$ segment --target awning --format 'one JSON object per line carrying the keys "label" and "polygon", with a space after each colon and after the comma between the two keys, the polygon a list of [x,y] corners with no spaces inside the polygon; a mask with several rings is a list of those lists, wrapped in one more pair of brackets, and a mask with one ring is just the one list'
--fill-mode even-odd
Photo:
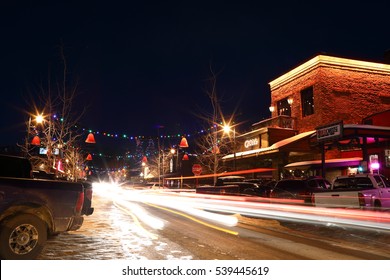
{"label": "awning", "polygon": [[[240,158],[247,157],[255,156],[279,152],[280,148],[312,135],[316,132],[314,131],[310,131],[302,133],[301,133],[292,137],[287,138],[277,142],[272,145],[268,147],[251,150],[248,151],[238,152],[235,154],[236,158]],[[227,155],[222,158],[223,160],[232,159],[234,158],[234,154],[230,154],[228,155]]]}
{"label": "awning", "polygon": [[[354,166],[358,166],[363,159],[360,157],[354,157],[352,158],[331,159],[329,159],[325,160],[325,166],[328,167],[333,167]],[[310,161],[304,161],[291,163],[284,166],[284,168],[289,169],[298,169],[296,168],[305,169],[311,167],[317,167],[321,166],[322,162],[321,160],[314,160]]]}

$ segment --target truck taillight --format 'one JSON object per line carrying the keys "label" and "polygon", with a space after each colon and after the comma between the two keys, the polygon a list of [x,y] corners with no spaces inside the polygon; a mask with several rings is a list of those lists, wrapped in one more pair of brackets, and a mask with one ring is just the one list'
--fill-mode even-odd
{"label": "truck taillight", "polygon": [[83,207],[84,199],[84,192],[80,192],[78,198],[75,208],[75,212],[77,213],[81,213]]}
{"label": "truck taillight", "polygon": [[86,197],[90,200],[92,200],[93,191],[92,188],[88,188],[87,190],[86,188],[85,194],[86,192]]}
{"label": "truck taillight", "polygon": [[365,198],[363,194],[362,193],[358,193],[359,206],[363,207],[364,205],[365,207]]}

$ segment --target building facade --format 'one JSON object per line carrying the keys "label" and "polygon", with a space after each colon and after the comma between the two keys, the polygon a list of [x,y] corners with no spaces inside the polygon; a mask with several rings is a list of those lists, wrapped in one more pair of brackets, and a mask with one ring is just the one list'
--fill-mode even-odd
{"label": "building facade", "polygon": [[[370,160],[376,158],[381,162],[381,172],[390,175],[386,162],[390,139],[390,118],[389,114],[390,106],[390,65],[322,55],[318,55],[270,82],[271,100],[270,110],[272,118],[252,124],[252,131],[241,135],[237,140],[238,145],[234,158],[241,169],[249,167],[273,167],[275,170],[272,175],[276,180],[293,173],[298,176],[300,172],[305,172],[309,175],[326,175],[329,180],[338,175],[356,171],[359,166],[363,165],[366,169],[370,169]],[[320,128],[326,128],[334,124],[340,124],[341,132],[345,130],[346,134],[341,133],[338,137],[325,141],[319,141],[317,134]],[[228,163],[233,159],[232,155],[228,155],[223,159]],[[354,127],[354,125],[364,125],[369,127]],[[375,125],[377,129],[370,129]]]}

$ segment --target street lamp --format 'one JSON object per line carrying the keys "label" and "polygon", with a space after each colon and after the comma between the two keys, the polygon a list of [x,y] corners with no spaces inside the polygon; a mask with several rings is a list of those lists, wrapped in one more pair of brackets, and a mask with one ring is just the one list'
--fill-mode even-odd
{"label": "street lamp", "polygon": [[147,157],[145,156],[143,156],[141,164],[142,168],[141,176],[143,177],[143,182],[144,184],[146,179],[147,173],[146,175],[147,171]]}
{"label": "street lamp", "polygon": [[[32,116],[30,113],[27,126],[27,135],[25,143],[26,155],[29,153],[29,144],[36,146],[39,146],[40,144],[40,138],[36,135],[35,135],[30,143],[29,142],[31,132],[31,128]],[[44,119],[43,115],[41,114],[39,114],[35,116],[34,120],[36,124],[38,124],[43,123]]]}
{"label": "street lamp", "polygon": [[37,123],[43,123],[44,119],[43,115],[42,114],[38,114],[40,115],[37,115],[35,119]]}
{"label": "street lamp", "polygon": [[229,134],[232,130],[233,132],[233,150],[234,158],[233,163],[234,171],[236,171],[236,132],[235,127],[231,127],[231,126],[227,124],[225,125],[224,125],[223,129],[226,134]]}
{"label": "street lamp", "polygon": [[[178,164],[178,149],[172,148],[171,147],[170,153],[173,155],[171,156],[175,155],[176,151],[177,152],[176,161],[175,167],[175,171],[177,172]],[[170,169],[170,171],[173,172],[173,163],[172,161],[172,166],[170,166],[171,171]]]}

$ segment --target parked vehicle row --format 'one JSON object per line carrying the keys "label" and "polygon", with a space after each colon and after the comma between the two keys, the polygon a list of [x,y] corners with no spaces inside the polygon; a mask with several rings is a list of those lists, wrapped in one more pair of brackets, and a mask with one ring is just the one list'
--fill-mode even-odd
{"label": "parked vehicle row", "polygon": [[331,188],[331,183],[327,180],[321,177],[308,177],[310,178],[287,179],[281,180],[277,182],[270,192],[270,198],[275,199],[283,199],[289,203],[293,202],[298,204],[302,204],[312,205],[312,197],[315,192],[324,191]]}
{"label": "parked vehicle row", "polygon": [[381,208],[390,209],[390,181],[382,175],[376,174],[358,174],[350,176],[339,176],[331,183],[327,180],[321,177],[295,178],[285,179],[278,181],[269,181],[265,182],[259,179],[246,179],[240,176],[227,176],[218,178],[217,183],[213,186],[203,186],[195,188],[197,193],[227,195],[254,196],[268,198],[270,203],[283,203],[327,207],[360,208],[368,209],[372,208],[379,209]]}
{"label": "parked vehicle row", "polygon": [[248,179],[244,177],[240,176],[224,176],[218,178],[216,184],[213,186],[201,186],[196,188],[196,193],[209,194],[232,195],[250,196],[265,197],[269,197],[269,193],[272,187],[272,182],[266,182],[262,180]]}

